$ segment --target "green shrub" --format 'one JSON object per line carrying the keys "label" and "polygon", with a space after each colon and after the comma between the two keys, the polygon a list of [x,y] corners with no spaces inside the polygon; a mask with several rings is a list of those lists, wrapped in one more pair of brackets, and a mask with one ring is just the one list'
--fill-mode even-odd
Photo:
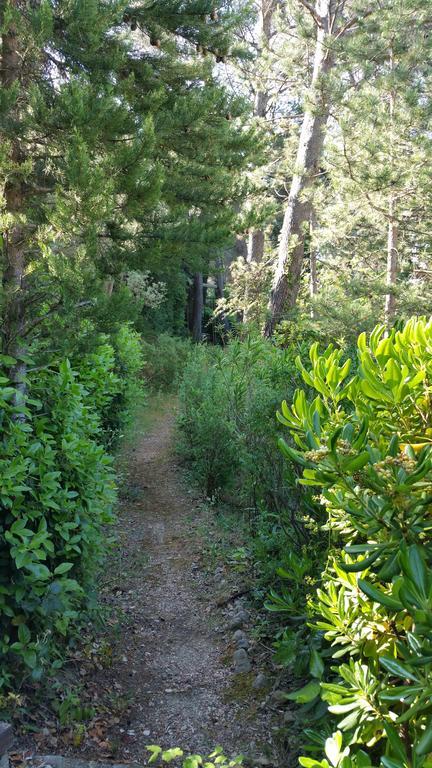
{"label": "green shrub", "polygon": [[180,413],[179,418],[180,448],[203,488],[234,493],[239,506],[284,514],[288,507],[292,510],[299,505],[300,493],[296,491],[293,470],[287,467],[277,447],[278,425],[274,415],[281,398],[292,393],[299,375],[294,363],[294,351],[278,349],[261,339],[250,337],[244,341],[234,340],[225,349],[200,347],[196,350],[185,370],[180,389]]}
{"label": "green shrub", "polygon": [[193,348],[192,344],[189,340],[171,336],[167,334],[160,334],[154,342],[144,341],[142,348],[145,361],[143,368],[144,375],[150,387],[156,391],[172,391],[176,389]]}
{"label": "green shrub", "polygon": [[90,396],[94,409],[98,413],[102,427],[106,431],[115,431],[109,428],[109,424],[112,419],[111,408],[113,401],[122,391],[124,384],[115,371],[116,363],[116,356],[113,346],[107,341],[98,346],[95,352],[89,353],[82,358],[81,363],[78,367],[79,379]]}
{"label": "green shrub", "polygon": [[115,444],[130,418],[131,412],[136,404],[143,400],[145,383],[143,375],[144,361],[141,336],[128,325],[124,323],[111,338],[105,337],[94,352],[84,355],[76,364],[80,380],[91,397],[93,405],[99,415],[102,429],[103,443],[111,448]]}
{"label": "green shrub", "polygon": [[198,347],[195,351],[185,371],[179,394],[180,400],[180,412],[178,420],[179,432],[179,450],[192,469],[195,477],[205,491],[208,497],[212,497],[222,488],[226,489],[230,487],[239,469],[241,458],[238,452],[235,433],[235,423],[230,417],[230,405],[224,381],[214,363],[218,356],[218,351],[214,349],[214,361],[207,349]]}
{"label": "green shrub", "polygon": [[[368,342],[364,333],[358,339],[358,373],[350,379],[350,361],[342,362],[341,353],[330,347],[320,356],[316,344],[311,349],[309,370],[298,361],[305,383],[317,393],[313,400],[302,390],[297,391],[290,407],[284,402],[278,419],[289,428],[297,444],[297,450],[281,440],[282,452],[303,468],[302,485],[318,488],[328,515],[327,526],[334,543],[321,586],[313,602],[314,628],[329,641],[334,664],[325,674],[322,659],[309,698],[320,692],[332,715],[338,717],[338,731],[325,743],[326,758],[321,761],[307,757],[300,761],[305,768],[382,765],[386,768],[430,766],[432,751],[432,569],[431,521],[432,477],[432,321],[412,318],[402,329],[386,335],[383,327],[376,327]],[[292,698],[301,699],[301,691]]]}
{"label": "green shrub", "polygon": [[[281,595],[272,590],[266,605],[274,612],[271,617],[272,631],[276,633],[277,658],[279,663],[294,665],[291,670],[301,676],[309,662],[311,644],[307,639],[308,629],[298,617],[304,614],[304,605],[321,570],[322,558],[327,546],[327,539],[318,525],[324,517],[311,496],[309,489],[297,486],[298,467],[287,463],[278,448],[277,441],[281,431],[274,414],[281,398],[294,392],[295,382],[301,380],[293,359],[302,348],[279,349],[259,338],[250,337],[244,341],[233,340],[226,349],[201,347],[196,350],[185,371],[180,390],[179,426],[179,450],[201,486],[210,495],[217,494],[233,506],[249,525],[249,536],[245,544],[250,571],[253,575],[256,599],[261,602],[270,588],[275,587],[280,574],[293,573],[293,563],[301,561],[308,566],[299,572],[298,579],[286,581]],[[293,626],[286,627],[286,603],[289,595]],[[306,559],[308,545],[314,551]],[[284,611],[278,616],[282,600]]]}
{"label": "green shrub", "polygon": [[113,343],[116,355],[116,371],[123,383],[125,394],[125,402],[129,403],[139,394],[142,388],[143,371],[145,362],[142,346],[142,340],[140,334],[128,325],[124,324],[113,337]]}
{"label": "green shrub", "polygon": [[142,346],[142,337],[132,328],[125,323],[113,337],[112,341],[115,352],[115,366],[114,371],[121,383],[121,389],[114,400],[111,409],[111,421],[105,422],[104,428],[118,434],[130,421],[136,407],[145,400],[145,391],[147,384],[144,371],[145,361]]}
{"label": "green shrub", "polygon": [[[51,647],[59,636],[65,636],[85,605],[87,594],[92,590],[96,571],[104,554],[106,543],[105,525],[111,523],[115,489],[112,463],[101,444],[102,426],[94,401],[104,410],[108,403],[108,395],[90,396],[77,374],[66,361],[56,370],[46,369],[28,380],[30,399],[18,413],[12,399],[14,391],[4,376],[0,379],[0,408],[1,430],[0,455],[0,502],[2,511],[0,529],[0,689],[9,687],[17,674],[26,673],[37,681],[49,664]],[[114,381],[108,370],[107,393]],[[109,354],[105,348],[99,363]]]}
{"label": "green shrub", "polygon": [[0,377],[0,503],[2,512],[0,526],[0,691],[12,687],[24,675],[37,681],[50,666],[54,647],[71,633],[72,625],[78,621],[94,592],[96,575],[109,543],[104,526],[113,522],[113,505],[115,501],[115,479],[111,459],[105,451],[117,438],[136,400],[142,397],[143,383],[141,375],[143,360],[141,338],[127,325],[122,325],[112,337],[100,336],[99,347],[75,360],[75,370],[68,361],[30,373],[27,382],[28,393],[25,405],[19,411],[13,404],[14,391],[5,376]]}
{"label": "green shrub", "polygon": [[228,758],[221,747],[218,747],[207,757],[196,754],[189,755],[185,757],[182,749],[175,747],[170,749],[164,750],[158,745],[150,745],[145,748],[150,754],[148,761],[149,764],[163,765],[174,762],[175,765],[180,765],[184,768],[200,768],[200,766],[205,766],[205,768],[234,768],[243,764],[243,757],[239,756],[232,759]]}

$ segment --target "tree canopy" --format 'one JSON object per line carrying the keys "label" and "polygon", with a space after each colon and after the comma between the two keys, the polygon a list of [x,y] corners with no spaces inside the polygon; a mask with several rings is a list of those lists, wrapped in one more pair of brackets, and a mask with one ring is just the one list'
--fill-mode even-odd
{"label": "tree canopy", "polygon": [[[428,0],[0,0],[0,710],[23,690],[40,691],[57,673],[90,613],[115,518],[117,449],[149,393],[161,395],[177,416],[177,450],[211,508],[222,503],[237,515],[235,526],[245,538],[225,565],[248,579],[243,592],[277,619],[262,622],[267,652],[291,687],[279,700],[305,706],[295,718],[302,768],[430,768],[432,756],[430,517],[432,466],[431,384],[432,232],[430,169],[432,158],[432,14]],[[249,676],[248,639],[239,635],[240,667]],[[182,754],[153,745],[153,758],[168,762]],[[195,754],[184,768],[202,764]]]}

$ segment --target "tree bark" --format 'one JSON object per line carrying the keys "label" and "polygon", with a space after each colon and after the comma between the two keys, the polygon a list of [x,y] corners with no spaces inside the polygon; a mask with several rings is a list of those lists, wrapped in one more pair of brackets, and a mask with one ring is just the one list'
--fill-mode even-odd
{"label": "tree bark", "polygon": [[326,78],[334,63],[334,58],[331,46],[331,36],[336,24],[332,7],[335,0],[317,0],[315,10],[317,21],[317,32],[313,71],[308,102],[303,118],[296,161],[296,169],[292,180],[279,243],[277,260],[268,307],[268,316],[264,329],[264,336],[270,337],[275,327],[282,317],[285,310],[290,310],[295,307],[299,291],[301,274],[304,258],[304,243],[312,208],[310,202],[305,194],[318,173],[324,140],[324,131],[329,113],[329,99]]}
{"label": "tree bark", "polygon": [[[261,0],[259,10],[258,24],[259,54],[265,49],[269,47],[272,34],[272,21],[277,5],[277,0]],[[255,93],[254,110],[254,115],[261,118],[265,118],[267,111],[269,99],[269,91],[265,80],[259,75],[257,88]]]}
{"label": "tree bark", "polygon": [[114,289],[115,281],[113,277],[111,276],[107,276],[103,284],[103,289],[107,296],[111,297]]}
{"label": "tree bark", "polygon": [[317,250],[313,242],[313,236],[316,229],[316,220],[315,213],[312,209],[311,213],[310,226],[311,243],[310,244],[310,267],[309,290],[311,301],[311,306],[310,315],[312,320],[315,319],[315,315],[314,300],[318,293],[317,257]]}
{"label": "tree bark", "polygon": [[[272,32],[272,21],[277,5],[276,0],[261,0],[260,4],[258,24],[259,24],[258,33],[260,42],[259,49],[259,54],[264,49],[268,48],[270,43]],[[264,233],[262,229],[250,232],[247,248],[247,261],[249,264],[254,263],[259,263],[262,259],[264,254],[265,238]],[[261,119],[266,118],[270,95],[266,80],[260,73],[255,95],[254,106],[254,116]]]}
{"label": "tree bark", "polygon": [[[385,322],[387,329],[391,327],[394,321],[396,312],[396,297],[394,290],[397,281],[398,269],[398,242],[399,230],[398,223],[395,217],[395,209],[396,205],[395,196],[392,191],[389,196],[388,211],[387,254],[386,284],[389,289],[385,297],[385,306],[384,310]],[[390,161],[392,169],[394,164],[394,115],[396,94],[393,88],[389,95],[390,142]],[[395,65],[393,47],[390,47],[389,66],[390,72],[393,72]]]}
{"label": "tree bark", "polygon": [[239,257],[243,258],[246,262],[247,258],[247,241],[241,236],[237,235],[234,248],[235,254]]}
{"label": "tree bark", "polygon": [[[25,393],[26,364],[19,359],[23,352],[21,337],[25,327],[26,301],[25,277],[26,259],[25,252],[26,232],[21,220],[25,205],[25,196],[20,174],[20,166],[24,160],[19,138],[15,138],[11,144],[10,158],[13,169],[5,183],[4,192],[6,210],[9,215],[9,225],[3,232],[3,244],[4,266],[2,279],[5,303],[3,316],[2,339],[2,352],[18,359],[17,364],[10,367],[8,373],[12,383],[16,388],[15,404],[18,405]],[[6,90],[14,87],[21,78],[22,58],[20,54],[18,34],[14,24],[10,23],[2,34],[1,78],[2,86]],[[11,5],[18,7],[16,0]]]}
{"label": "tree bark", "polygon": [[263,230],[255,230],[250,233],[248,238],[247,259],[247,264],[257,263],[261,262],[263,258],[264,253],[265,241],[265,235]]}
{"label": "tree bark", "polygon": [[208,274],[203,274],[203,279],[202,277],[203,283],[203,311],[206,306],[207,302],[208,284]]}
{"label": "tree bark", "polygon": [[394,290],[397,281],[398,269],[398,241],[399,229],[397,220],[394,217],[395,213],[394,208],[395,208],[394,197],[391,196],[389,202],[389,215],[387,245],[387,260],[386,283],[389,290],[385,297],[385,323],[388,329],[391,327],[394,321],[396,313],[396,298]]}
{"label": "tree bark", "polygon": [[[257,230],[250,233],[248,243],[247,255],[246,259],[248,267],[254,264],[259,264],[263,259],[265,243],[265,236],[263,230]],[[250,320],[249,308],[251,280],[251,271],[249,268],[245,276],[245,290],[244,303],[243,322],[246,323]]]}
{"label": "tree bark", "polygon": [[[222,299],[224,296],[226,282],[225,259],[225,254],[218,257],[216,261],[216,273],[215,280],[216,284],[215,291],[216,299]],[[227,317],[224,313],[220,315],[220,323],[222,327],[222,333],[224,338],[229,332],[230,328],[230,324]]]}
{"label": "tree bark", "polygon": [[216,271],[215,280],[216,286],[215,291],[216,299],[222,299],[224,295],[225,285],[226,280],[225,269],[224,256],[222,255],[216,259]]}

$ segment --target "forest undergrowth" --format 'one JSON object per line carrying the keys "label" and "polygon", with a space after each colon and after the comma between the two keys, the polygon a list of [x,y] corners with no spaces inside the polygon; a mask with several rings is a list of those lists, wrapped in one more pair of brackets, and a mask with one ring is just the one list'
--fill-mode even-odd
{"label": "forest undergrowth", "polygon": [[[358,339],[357,350],[329,347],[320,353],[318,344],[282,351],[259,340],[233,344],[221,352],[198,350],[187,367],[181,390],[180,449],[208,494],[227,496],[248,515],[249,538],[239,554],[256,580],[256,598],[266,593],[265,608],[280,619],[272,626],[274,658],[286,668],[288,688],[281,692],[281,700],[297,703],[304,768],[382,764],[387,767],[427,764],[431,737],[428,684],[429,648],[430,550],[428,542],[431,464],[430,445],[429,379],[431,362],[431,321],[414,318],[390,333],[378,325],[369,338],[363,332]],[[279,389],[285,381],[286,394],[283,400]],[[277,420],[273,397],[279,400]],[[225,452],[227,441],[233,450]]]}
{"label": "forest undergrowth", "polygon": [[233,638],[227,625],[233,605],[253,586],[239,553],[245,540],[246,527],[240,529],[229,511],[220,509],[199,493],[176,460],[173,439],[173,403],[168,403],[165,392],[149,396],[145,405],[135,410],[134,419],[124,437],[116,459],[119,481],[118,519],[113,532],[113,544],[98,580],[99,611],[89,616],[65,651],[62,668],[40,688],[27,686],[15,711],[15,722],[21,733],[16,761],[33,755],[59,752],[77,758],[145,763],[148,743],[157,742],[168,748],[180,743],[185,749],[210,753],[216,744],[223,744],[228,755],[243,753],[248,763],[258,760],[278,765],[286,746],[277,710],[262,706],[271,687],[270,678],[265,690],[254,690],[253,681],[258,671],[271,669],[270,651],[259,646],[254,611],[249,622],[255,672],[237,675],[233,670]]}
{"label": "forest undergrowth", "polygon": [[[416,755],[416,765],[424,765],[428,752],[428,544],[429,479],[431,474],[428,381],[431,358],[432,323],[415,318],[389,334],[379,325],[369,337],[361,333],[356,350],[330,346],[321,353],[317,344],[280,347],[253,336],[230,342],[226,348],[178,346],[169,341],[165,356],[160,354],[159,395],[151,400],[151,412],[134,407],[135,425],[124,443],[128,466],[118,462],[124,476],[120,507],[132,510],[132,518],[119,531],[120,560],[100,588],[116,595],[120,622],[105,610],[98,616],[109,628],[109,641],[90,633],[85,644],[68,639],[68,645],[34,647],[44,673],[24,675],[22,691],[6,693],[5,707],[12,705],[17,720],[28,718],[25,696],[44,695],[45,676],[59,692],[51,701],[52,731],[38,733],[41,746],[46,736],[64,749],[139,760],[150,734],[159,745],[167,735],[191,753],[195,740],[203,754],[224,738],[229,754],[236,752],[234,733],[215,702],[207,704],[212,727],[179,731],[175,706],[185,706],[182,694],[197,696],[189,676],[184,691],[163,674],[176,657],[169,648],[154,669],[158,653],[150,648],[168,633],[167,617],[153,615],[154,599],[159,594],[172,623],[179,612],[171,602],[167,585],[175,581],[179,594],[190,582],[190,562],[198,560],[205,580],[216,568],[216,582],[225,585],[216,603],[217,610],[243,598],[253,618],[246,647],[269,680],[261,708],[250,680],[242,694],[234,682],[233,695],[224,694],[226,683],[215,691],[208,679],[206,690],[223,699],[222,713],[235,704],[247,707],[255,729],[274,732],[264,751],[267,760],[289,743],[290,760],[301,751],[304,768],[362,765],[403,766],[402,753]],[[114,434],[107,406],[119,394],[113,347],[107,343],[83,364],[83,374],[99,384],[97,403],[106,423],[110,443]],[[176,420],[176,450],[188,477],[205,496],[205,517],[191,513],[191,507],[172,475],[175,468],[163,440],[165,416]],[[147,685],[128,686],[109,700],[99,697],[98,684],[105,685],[117,663],[133,666],[143,657],[143,670],[154,668]],[[158,554],[187,564],[187,570],[159,570],[155,583],[151,577],[152,540]],[[149,458],[137,456],[137,424],[140,431],[150,428]],[[70,366],[61,371],[77,398],[86,395]],[[89,591],[86,611],[70,616],[81,634],[90,614]],[[208,667],[226,679],[221,649]],[[141,699],[140,718],[149,701],[153,695],[156,718],[136,719]],[[123,562],[124,535],[129,529],[134,556]],[[156,515],[166,507],[174,517],[174,531]],[[190,629],[192,638],[208,637],[202,623]],[[197,546],[193,555],[180,543],[185,536]],[[140,623],[146,642],[136,645],[136,625]],[[118,570],[133,581],[118,588]],[[172,385],[179,380],[178,413]],[[277,722],[267,719],[267,710],[280,713]],[[159,713],[172,711],[171,727]],[[168,497],[162,501],[160,489],[166,485]],[[131,392],[137,394],[135,367]],[[179,669],[189,669],[183,654]],[[63,686],[73,666],[68,690]],[[154,758],[167,759],[156,748]],[[125,642],[125,628],[134,638]],[[23,655],[23,666],[34,661]],[[77,686],[76,669],[83,679]],[[144,364],[137,350],[135,361]]]}
{"label": "forest undergrowth", "polygon": [[[299,759],[303,768],[432,768],[431,524],[432,228],[431,168],[432,48],[430,0],[78,0],[0,0],[0,715],[58,748],[141,760],[147,736],[156,738],[147,755],[152,764],[184,760],[184,768],[234,765],[235,740],[250,736],[263,765],[276,762],[274,744],[290,747],[280,763]],[[155,712],[144,723],[146,690]],[[229,753],[212,752],[219,734]],[[166,753],[159,747],[168,735],[175,742]],[[118,692],[114,671],[127,682]],[[152,616],[152,598],[163,617]],[[231,671],[238,682],[227,692]]]}

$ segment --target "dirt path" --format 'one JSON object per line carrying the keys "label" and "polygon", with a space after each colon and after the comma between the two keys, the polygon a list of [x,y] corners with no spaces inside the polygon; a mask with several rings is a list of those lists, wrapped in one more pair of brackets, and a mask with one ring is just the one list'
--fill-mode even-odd
{"label": "dirt path", "polygon": [[120,508],[119,545],[113,564],[115,571],[108,574],[104,600],[123,615],[113,648],[112,667],[96,672],[91,684],[112,692],[112,711],[116,710],[116,702],[128,702],[126,712],[121,712],[121,704],[117,704],[119,714],[105,736],[116,745],[115,759],[142,762],[146,744],[160,744],[165,747],[178,746],[196,753],[210,751],[219,743],[229,755],[245,752],[255,764],[267,764],[264,755],[269,753],[271,715],[263,703],[263,692],[254,691],[251,685],[257,671],[235,676],[232,664],[232,630],[226,629],[226,613],[216,606],[216,597],[221,594],[220,573],[210,575],[202,565],[202,522],[200,535],[198,525],[203,513],[197,498],[187,491],[173,453],[173,417],[166,411],[157,416],[149,432],[139,437],[134,447],[127,450],[128,461],[126,491]]}

